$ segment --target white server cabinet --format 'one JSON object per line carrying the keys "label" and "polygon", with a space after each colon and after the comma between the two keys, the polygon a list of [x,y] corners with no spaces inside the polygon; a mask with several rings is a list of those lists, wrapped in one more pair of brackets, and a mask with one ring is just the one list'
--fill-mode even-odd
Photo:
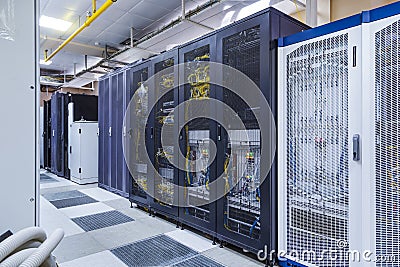
{"label": "white server cabinet", "polygon": [[362,152],[363,168],[363,180],[362,184],[363,200],[363,251],[369,250],[373,252],[372,257],[376,262],[368,262],[363,265],[369,267],[375,266],[396,267],[400,266],[400,14],[400,2],[375,10],[363,13],[363,78],[362,88],[364,92],[362,100],[363,110]]}
{"label": "white server cabinet", "polygon": [[71,180],[79,184],[98,183],[98,137],[97,133],[98,127],[98,122],[79,121],[71,123],[70,145],[69,149],[70,157],[70,162]]}
{"label": "white server cabinet", "polygon": [[1,56],[0,67],[1,79],[0,116],[3,127],[0,133],[0,169],[1,173],[0,200],[0,234],[10,229],[14,232],[30,226],[38,225],[39,221],[39,141],[39,91],[38,72],[39,68],[38,51],[38,25],[39,1],[0,1],[0,44]]}
{"label": "white server cabinet", "polygon": [[[356,147],[361,131],[361,81],[362,68],[361,59],[361,41],[362,37],[361,16],[357,15],[350,18],[314,29],[280,40],[279,59],[281,66],[279,73],[279,92],[278,103],[280,116],[278,121],[279,203],[278,235],[279,249],[285,252],[282,266],[312,266],[335,267],[350,266],[345,256],[348,249],[359,249],[361,243],[357,238],[360,233],[361,214],[360,205],[361,164],[358,154],[353,156],[353,138]],[[336,250],[338,258],[333,259],[326,251]]]}
{"label": "white server cabinet", "polygon": [[400,86],[400,1],[382,8],[370,11],[293,36],[280,40],[279,59],[282,64],[280,68],[279,109],[281,116],[278,121],[279,141],[279,247],[285,256],[280,266],[386,266],[391,267],[400,266]]}

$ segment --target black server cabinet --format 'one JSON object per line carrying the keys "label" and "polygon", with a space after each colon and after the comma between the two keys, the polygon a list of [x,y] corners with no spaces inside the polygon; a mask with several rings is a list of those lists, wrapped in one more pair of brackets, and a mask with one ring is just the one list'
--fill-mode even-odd
{"label": "black server cabinet", "polygon": [[124,172],[125,164],[123,152],[122,141],[123,119],[125,108],[124,110],[123,101],[125,80],[125,72],[123,69],[110,75],[110,94],[108,115],[110,120],[109,124],[110,134],[110,140],[109,144],[110,150],[110,169],[111,175],[108,190],[124,197],[128,197],[126,186],[126,179],[124,176]]}
{"label": "black server cabinet", "polygon": [[44,155],[44,165],[43,167],[48,170],[52,169],[51,168],[51,131],[52,133],[51,126],[51,102],[50,100],[48,101],[44,101],[44,120],[43,137]]}
{"label": "black server cabinet", "polygon": [[[150,198],[146,192],[150,189],[147,181],[151,180],[150,174],[148,170],[150,170],[146,159],[147,155],[152,155],[152,147],[151,145],[148,121],[149,115],[149,88],[146,82],[151,76],[152,71],[151,62],[147,60],[136,64],[126,71],[126,87],[125,98],[130,100],[130,109],[126,111],[127,121],[130,121],[130,113],[135,112],[140,120],[137,125],[126,124],[126,143],[134,146],[127,149],[126,156],[128,161],[127,164],[129,167],[128,173],[129,181],[129,198],[132,204],[134,203],[143,208],[150,209]],[[143,141],[147,144],[147,149],[139,143]],[[143,137],[143,130],[147,134]],[[134,94],[139,90],[138,94]]]}
{"label": "black server cabinet", "polygon": [[117,164],[117,127],[118,129],[117,121],[118,109],[117,105],[118,83],[118,75],[114,73],[110,77],[110,88],[109,111],[109,124],[110,134],[109,139],[110,153],[110,179],[109,190],[114,191],[116,187],[117,175],[118,175]]}
{"label": "black server cabinet", "polygon": [[66,177],[68,173],[68,164],[67,160],[68,156],[68,131],[67,125],[68,109],[67,105],[68,101],[68,97],[63,93],[56,92],[51,99],[51,113],[52,111],[51,120],[51,161],[51,171],[55,174],[61,177]]}
{"label": "black server cabinet", "polygon": [[98,183],[99,187],[104,187],[105,182],[104,180],[105,176],[104,174],[105,154],[104,147],[105,133],[104,116],[105,118],[104,111],[105,90],[105,86],[107,77],[102,77],[99,79],[98,90],[98,150]]}
{"label": "black server cabinet", "polygon": [[154,89],[150,92],[149,96],[155,100],[154,97],[161,100],[151,102],[156,104],[151,113],[152,117],[149,123],[153,133],[151,143],[153,147],[152,163],[158,175],[153,174],[149,184],[152,193],[151,204],[150,204],[152,212],[159,213],[174,219],[178,219],[178,208],[176,205],[178,202],[179,193],[175,190],[174,185],[179,185],[179,170],[172,165],[174,158],[174,152],[179,149],[173,145],[170,139],[161,144],[161,129],[167,133],[169,137],[173,138],[178,136],[177,129],[174,124],[178,119],[178,115],[170,112],[177,106],[179,101],[178,86],[178,48],[164,53],[152,59],[151,63],[154,71],[154,79],[151,80],[154,84]]}
{"label": "black server cabinet", "polygon": [[[98,96],[93,95],[73,94],[68,94],[68,99],[66,102],[67,107],[69,103],[73,103],[73,121],[85,120],[86,121],[98,121]],[[68,112],[65,118],[65,119],[68,124]],[[68,111],[68,106],[67,109]]]}
{"label": "black server cabinet", "polygon": [[110,76],[105,76],[99,85],[99,94],[102,98],[99,109],[99,115],[101,118],[101,128],[99,128],[99,132],[101,143],[99,143],[99,150],[101,147],[102,151],[100,158],[101,162],[99,162],[99,166],[102,165],[102,167],[98,170],[102,172],[99,175],[99,180],[98,185],[99,187],[109,191],[111,182],[111,147],[110,143],[111,139],[110,116],[109,117],[110,107]]}
{"label": "black server cabinet", "polygon": [[[260,157],[261,145],[261,134],[259,125],[253,112],[261,109],[250,109],[244,101],[231,91],[224,88],[219,87],[217,91],[217,97],[232,108],[244,124],[249,138],[249,143],[243,144],[240,139],[241,134],[239,129],[224,129],[221,133],[221,139],[218,143],[218,173],[224,173],[224,177],[229,186],[224,197],[217,201],[217,238],[252,252],[256,253],[266,247],[270,250],[277,250],[277,167],[275,162],[264,182],[260,184],[259,166],[266,160]],[[276,121],[277,83],[277,53],[276,38],[286,36],[308,28],[294,19],[272,8],[270,8],[227,27],[217,33],[217,61],[236,69],[247,75],[254,83],[258,85],[268,102]],[[222,121],[229,119],[225,110],[219,114]],[[223,79],[233,80],[237,77],[231,77],[227,74],[223,74]]]}
{"label": "black server cabinet", "polygon": [[[210,139],[216,142],[217,134],[217,126],[215,121],[205,117],[195,119],[188,122],[180,133],[181,137],[180,148],[180,152],[185,156],[185,170],[180,171],[179,179],[180,185],[185,190],[180,190],[179,197],[179,201],[185,205],[179,208],[179,221],[184,225],[190,226],[215,237],[216,233],[216,203],[212,202],[204,205],[198,205],[197,203],[214,198],[216,193],[214,188],[208,185],[215,180],[216,174],[216,161],[209,162]],[[209,83],[210,77],[209,65],[203,62],[215,61],[216,53],[216,43],[215,35],[209,35],[182,46],[179,50],[179,62],[187,64],[180,74],[181,79],[180,84],[185,84],[179,87],[179,97],[180,103],[184,103],[184,109],[178,113],[180,125],[187,122],[189,117],[197,113],[196,106],[203,101],[210,115],[216,112],[206,99],[216,97],[214,87]]]}

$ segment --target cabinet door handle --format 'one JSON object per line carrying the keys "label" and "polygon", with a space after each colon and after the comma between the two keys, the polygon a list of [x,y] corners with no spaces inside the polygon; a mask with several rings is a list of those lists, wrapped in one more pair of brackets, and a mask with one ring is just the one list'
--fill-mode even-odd
{"label": "cabinet door handle", "polygon": [[359,161],[361,157],[360,156],[360,136],[359,134],[355,134],[353,137],[353,160],[355,161]]}

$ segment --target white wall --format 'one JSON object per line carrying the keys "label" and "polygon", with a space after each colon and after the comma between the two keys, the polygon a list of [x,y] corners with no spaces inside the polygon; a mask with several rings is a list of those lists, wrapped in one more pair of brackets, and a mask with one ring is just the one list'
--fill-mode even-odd
{"label": "white wall", "polygon": [[37,149],[39,145],[39,129],[38,118],[39,114],[38,101],[38,86],[37,41],[37,19],[36,15],[39,0],[27,1],[20,1],[9,0],[0,2],[0,49],[1,53],[0,68],[1,85],[0,94],[0,119],[1,123],[0,138],[0,234],[9,229],[15,232],[21,229],[38,223],[38,179],[39,154]]}

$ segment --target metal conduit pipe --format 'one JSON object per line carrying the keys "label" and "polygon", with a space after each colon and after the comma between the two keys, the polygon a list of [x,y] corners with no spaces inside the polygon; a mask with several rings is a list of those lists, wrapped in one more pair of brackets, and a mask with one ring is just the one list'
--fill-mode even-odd
{"label": "metal conduit pipe", "polygon": [[[158,30],[154,32],[148,34],[143,37],[134,43],[129,47],[125,48],[102,60],[96,64],[88,68],[88,71],[84,70],[76,74],[76,77],[79,77],[88,72],[98,67],[108,61],[112,62],[112,59],[122,54],[132,48],[137,48],[141,44],[148,40],[149,40],[175,26],[182,22],[182,18],[177,18],[179,19],[174,20],[168,24],[165,25]],[[223,2],[225,0],[210,0],[194,9],[187,12],[185,12],[185,21],[203,11],[208,9],[219,3]],[[211,28],[207,26],[203,25],[204,26],[211,30]],[[142,49],[141,47],[137,49]],[[194,23],[196,22],[190,21]]]}
{"label": "metal conduit pipe", "polygon": [[49,61],[52,58],[70,42],[81,32],[86,28],[90,26],[93,21],[97,19],[100,15],[106,11],[111,5],[117,1],[118,0],[106,0],[106,2],[94,13],[89,17],[88,17],[83,25],[82,25],[63,42],[50,56],[46,57],[45,58],[45,62]]}

